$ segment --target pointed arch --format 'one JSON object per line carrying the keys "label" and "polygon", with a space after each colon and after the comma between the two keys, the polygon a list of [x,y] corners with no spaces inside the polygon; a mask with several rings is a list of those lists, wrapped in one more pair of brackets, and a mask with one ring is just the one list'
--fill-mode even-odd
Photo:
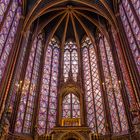
{"label": "pointed arch", "polygon": [[36,37],[35,38],[33,41],[30,53],[26,70],[25,78],[23,82],[23,85],[21,93],[20,102],[19,106],[18,111],[15,128],[15,132],[20,133],[30,134],[32,131],[32,122],[34,110],[35,104],[35,99],[37,92],[38,77],[39,73],[39,68],[41,59],[42,51],[42,46],[43,48],[42,41],[42,34],[41,34]]}
{"label": "pointed arch", "polygon": [[45,59],[43,71],[42,83],[40,95],[39,106],[39,112],[38,117],[37,128],[39,135],[47,133],[54,127],[56,122],[57,104],[57,99],[58,95],[57,93],[58,91],[57,86],[58,88],[58,84],[59,60],[59,52],[60,54],[59,48],[59,44],[57,39],[56,38],[52,38],[47,48],[45,56]]}
{"label": "pointed arch", "polygon": [[101,92],[99,73],[97,63],[97,58],[95,53],[95,49],[91,41],[87,36],[83,41],[82,44],[82,50],[83,64],[84,76],[85,94],[85,99],[87,111],[87,123],[90,128],[92,128],[93,131],[96,132],[100,133],[105,134],[106,130],[105,129],[105,117],[104,112],[102,90]]}
{"label": "pointed arch", "polygon": [[[18,0],[14,0],[10,2],[10,1],[6,0],[8,1],[1,1],[0,4],[0,24],[1,22],[0,31],[0,83],[4,75],[8,61],[10,55],[14,46],[14,44],[13,46],[16,37],[16,33],[19,23],[22,12],[21,9],[21,5],[19,1]],[[4,17],[2,16],[5,15]]]}
{"label": "pointed arch", "polygon": [[[132,9],[131,4],[130,6],[131,0],[130,2],[127,0],[122,0],[122,2],[119,7],[120,16],[124,27],[127,38],[128,38],[129,46],[131,50],[135,63],[140,74],[140,24],[139,26],[140,20],[137,20],[138,17],[135,15],[133,10]],[[135,4],[133,5],[136,9],[140,6],[140,2],[135,0],[131,3]],[[138,3],[137,8],[136,7],[135,3]],[[136,10],[138,14],[138,10]]]}
{"label": "pointed arch", "polygon": [[72,76],[74,81],[77,81],[78,71],[78,55],[77,48],[76,44],[72,41],[69,41],[65,43],[64,54],[64,68],[63,72],[64,70],[63,76],[64,74],[64,81],[66,82],[69,76],[69,72],[71,71],[72,72]]}
{"label": "pointed arch", "polygon": [[120,84],[117,75],[113,58],[112,54],[111,49],[107,40],[105,36],[101,35],[98,36],[100,36],[99,45],[101,58],[103,70],[103,74],[104,74],[105,81],[103,86],[105,91],[106,92],[109,105],[109,107],[111,119],[113,130],[114,133],[125,132],[129,131],[128,130],[128,124],[125,109],[121,93]]}

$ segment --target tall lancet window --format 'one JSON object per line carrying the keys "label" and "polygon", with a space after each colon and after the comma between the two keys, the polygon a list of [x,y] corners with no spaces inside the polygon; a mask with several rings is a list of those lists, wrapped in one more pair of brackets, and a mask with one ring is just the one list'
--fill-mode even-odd
{"label": "tall lancet window", "polygon": [[121,56],[121,52],[119,48],[119,44],[120,45],[117,38],[115,31],[116,30],[112,28],[112,33],[115,45],[115,46],[117,53],[119,61],[119,62],[121,69],[123,77],[124,83],[125,89],[126,87],[127,94],[129,101],[131,107],[135,106],[135,101],[134,103],[135,98],[133,94],[133,91],[130,90],[132,90],[131,87],[129,80],[129,76],[128,78],[126,68],[124,62],[125,61],[123,61]]}
{"label": "tall lancet window", "polygon": [[[8,61],[8,59],[12,51],[13,46],[14,48],[13,42],[14,44],[17,28],[20,20],[21,14],[21,3],[17,0],[13,0],[9,3],[9,1],[7,0],[4,0],[0,1],[0,33],[0,83],[2,79],[3,78]],[[7,5],[9,4],[9,6]],[[3,16],[4,14],[4,18]]]}
{"label": "tall lancet window", "polygon": [[30,53],[30,54],[27,67],[26,70],[25,78],[23,82],[23,85],[21,95],[20,103],[18,111],[17,119],[16,124],[15,131],[19,133],[27,133],[27,134],[31,133],[32,129],[32,122],[35,104],[35,99],[37,92],[38,79],[40,63],[42,51],[42,46],[43,48],[42,42],[43,38],[41,33],[39,36],[34,39]]}
{"label": "tall lancet window", "polygon": [[48,46],[47,45],[47,50],[45,56],[44,68],[43,71],[42,84],[40,96],[39,103],[39,107],[38,124],[37,128],[40,135],[43,134],[47,133],[51,130],[50,129],[54,127],[56,122],[57,104],[57,95],[58,89],[57,91],[58,81],[58,76],[59,58],[59,44],[58,42],[54,37],[50,42]]}
{"label": "tall lancet window", "polygon": [[133,0],[129,2],[132,2],[134,8],[139,19],[140,21],[140,0]]}
{"label": "tall lancet window", "polygon": [[111,119],[113,130],[114,133],[118,133],[123,131],[127,131],[128,129],[128,125],[126,116],[125,111],[125,110],[122,97],[120,88],[121,88],[119,80],[118,80],[116,71],[112,55],[111,50],[111,49],[107,40],[105,37],[101,36],[100,39],[99,44],[100,52],[102,63],[104,75],[105,81],[103,85],[103,87],[107,95],[107,99],[108,99],[110,113]]}
{"label": "tall lancet window", "polygon": [[[137,67],[140,74],[140,26],[138,21],[136,17],[136,14],[133,13],[136,11],[132,11],[132,7],[130,5],[131,1],[127,0],[122,0],[122,4],[120,4],[120,14],[124,27],[128,40],[130,47],[131,50]],[[133,2],[131,2],[135,5],[131,5],[135,7],[138,15],[140,14],[139,10],[137,9],[140,9],[140,1],[138,0],[133,0]],[[139,15],[138,17],[140,17]],[[136,5],[137,4],[139,5]]]}
{"label": "tall lancet window", "polygon": [[77,47],[75,43],[71,41],[70,41],[65,44],[64,55],[64,81],[66,82],[69,76],[69,72],[71,71],[72,72],[73,80],[76,81],[77,81],[78,69],[78,60]]}
{"label": "tall lancet window", "polygon": [[78,97],[74,94],[72,93],[67,94],[63,99],[62,106],[63,112],[62,110],[63,115],[62,113],[62,118],[80,118],[80,101]]}
{"label": "tall lancet window", "polygon": [[0,24],[2,22],[5,12],[9,9],[7,8],[10,3],[10,0],[1,0],[0,3]]}
{"label": "tall lancet window", "polygon": [[95,51],[95,46],[93,46],[93,45],[88,37],[86,37],[82,44],[82,52],[84,75],[85,91],[85,95],[87,111],[87,122],[89,127],[92,128],[93,131],[96,132],[104,134],[106,130],[105,129],[105,119],[103,103],[103,97],[100,85],[99,75],[97,63],[97,59]]}

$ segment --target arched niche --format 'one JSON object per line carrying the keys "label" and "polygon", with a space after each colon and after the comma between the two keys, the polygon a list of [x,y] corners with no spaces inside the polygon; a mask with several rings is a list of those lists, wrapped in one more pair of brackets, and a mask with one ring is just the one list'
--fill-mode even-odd
{"label": "arched niche", "polygon": [[74,131],[70,132],[67,132],[60,136],[59,140],[85,140],[83,136],[79,133],[77,132],[72,132]]}
{"label": "arched niche", "polygon": [[75,95],[79,100],[80,104],[80,123],[82,127],[85,123],[85,121],[84,123],[85,118],[83,110],[84,106],[83,98],[84,100],[83,92],[79,87],[79,86],[74,83],[69,83],[65,84],[60,90],[59,93],[58,97],[59,95],[59,102],[58,100],[59,108],[58,106],[59,110],[58,109],[59,118],[58,120],[59,126],[62,126],[62,113],[63,109],[62,104],[63,106],[63,101],[64,97],[71,93]]}

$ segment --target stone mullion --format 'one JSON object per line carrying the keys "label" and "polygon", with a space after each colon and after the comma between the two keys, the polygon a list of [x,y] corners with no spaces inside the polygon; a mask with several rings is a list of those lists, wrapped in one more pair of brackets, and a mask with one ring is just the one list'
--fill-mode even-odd
{"label": "stone mullion", "polygon": [[[84,125],[87,126],[87,114],[86,116],[87,112],[87,111],[85,100],[86,101],[85,93],[86,95],[85,91],[84,80],[84,76],[83,63],[82,51],[84,50],[80,49],[80,55],[79,53],[81,60],[81,85],[84,92],[83,91],[84,95],[83,93],[83,100],[82,98],[83,104],[83,111],[84,109],[83,115],[85,116],[81,116],[85,119],[83,119],[84,121]],[[82,47],[82,46],[81,45],[81,47]]]}
{"label": "stone mullion", "polygon": [[[21,97],[23,84],[25,79],[26,69],[27,68],[30,51],[32,47],[33,41],[33,37],[31,32],[30,35],[29,40],[27,45],[27,49],[25,53],[25,57],[24,58],[21,72],[20,76],[20,80],[18,81],[22,81],[21,87],[16,94],[16,99],[15,100],[16,104],[15,105],[15,109],[13,114],[13,118],[12,116],[13,120],[13,123],[11,127],[11,130],[14,131],[15,127],[15,125],[18,113],[19,106]],[[24,38],[26,37],[24,34]],[[22,44],[24,40],[24,39],[23,39]]]}
{"label": "stone mullion", "polygon": [[139,51],[140,53],[140,48],[137,42],[137,40],[134,33],[131,25],[128,17],[126,13],[126,11],[122,3],[122,7],[126,18],[128,23],[133,37]]}
{"label": "stone mullion", "polygon": [[[57,78],[58,78],[58,84],[57,84],[57,88],[58,90],[57,90],[57,93],[58,95],[57,95],[57,99],[56,100],[57,100],[57,113],[56,113],[56,116],[58,116],[58,118],[56,117],[56,126],[59,126],[59,120],[61,118],[61,116],[59,116],[59,112],[60,112],[60,110],[62,110],[62,108],[61,109],[59,108],[59,100],[60,100],[59,91],[60,90],[60,85],[61,85],[61,75],[63,75],[63,73],[62,73],[61,68],[63,69],[63,67],[61,67],[63,64],[61,66],[62,60],[61,60],[61,57],[63,57],[59,48],[59,60],[58,63],[60,64],[58,65],[58,77]],[[60,73],[60,74],[59,74]],[[60,110],[59,109],[60,109]]]}
{"label": "stone mullion", "polygon": [[60,91],[64,81],[64,53],[65,49],[64,49],[65,47],[66,35],[69,19],[69,13],[68,16],[67,16],[64,30],[61,44],[60,46],[61,46],[60,50],[59,54],[60,52],[59,61],[60,59],[59,63],[60,65],[58,67],[60,75],[59,73],[58,76],[58,84],[57,89],[58,87],[58,93],[57,104],[58,104],[57,109],[58,111],[57,110],[57,115],[58,117],[56,121],[56,125],[59,125],[57,126],[61,125],[61,121],[62,115],[61,117],[62,113],[62,106],[60,106],[60,100],[61,96],[60,95]]}
{"label": "stone mullion", "polygon": [[[69,50],[70,54],[70,69],[68,77],[68,80],[70,78],[73,79],[72,71],[72,54],[73,50]],[[70,49],[71,49],[71,48],[70,47]],[[69,77],[69,76],[70,76],[70,77]],[[71,77],[71,76],[72,76],[72,77]]]}
{"label": "stone mullion", "polygon": [[137,23],[138,23],[139,28],[140,30],[140,21],[136,12],[133,5],[131,0],[127,0],[129,4],[132,11],[132,13],[133,13]]}
{"label": "stone mullion", "polygon": [[[15,11],[11,24],[9,28],[8,33],[6,37],[6,39],[3,46],[2,51],[0,55],[0,60],[1,60],[3,53],[5,49],[5,46],[8,40],[10,32],[11,32],[12,26],[16,15],[16,11],[17,11],[18,7],[17,8]],[[3,83],[6,76],[7,70],[5,69],[3,73],[2,78],[0,82],[1,86],[0,84],[0,87],[3,88]],[[12,47],[9,54],[11,56],[12,53],[10,52],[13,52],[13,48]],[[0,93],[0,97],[3,98],[4,94],[4,91],[1,95]],[[8,66],[8,63],[12,63],[10,62],[9,61],[9,57],[8,55],[8,57],[7,64]],[[2,106],[1,103],[1,101],[4,101],[2,100],[0,100],[0,106]],[[16,40],[15,38],[14,41]],[[6,65],[5,67],[7,67]]]}
{"label": "stone mullion", "polygon": [[[20,80],[21,75],[18,80],[19,85],[18,90],[16,93],[15,98],[15,102],[13,110],[13,113],[11,119],[11,131],[14,132],[14,126],[16,119],[16,115],[18,111],[18,107],[17,109],[18,105],[18,100],[20,92],[21,89],[20,89],[22,85],[22,80]],[[18,71],[18,67],[20,64],[19,65],[20,61],[19,59],[17,62],[17,64],[16,68],[14,72],[14,76],[16,79],[16,73],[18,73],[19,69]],[[25,33],[22,40],[22,44],[21,42],[22,46],[21,45],[22,49],[21,50],[25,49],[24,48],[23,42],[26,41],[25,37],[26,39]],[[19,56],[19,57],[23,57],[22,51],[20,51]],[[20,72],[20,76],[21,74],[23,72]],[[23,65],[21,68],[22,70]],[[28,40],[30,37],[29,35],[29,37]]]}
{"label": "stone mullion", "polygon": [[60,59],[61,57],[60,66],[61,75],[60,78],[60,86],[61,88],[63,81],[64,83],[64,77],[63,73],[64,75],[63,71],[64,72],[63,68],[64,70],[64,46],[62,46],[60,50],[61,50]]}
{"label": "stone mullion", "polygon": [[[81,80],[82,70],[82,64],[81,66],[82,61],[81,61],[80,48],[82,46],[79,45],[77,49],[78,59],[78,72],[79,70],[77,77],[77,82],[78,80],[80,85],[79,85],[81,88],[82,84]],[[79,44],[80,44],[80,43],[79,42]]]}
{"label": "stone mullion", "polygon": [[79,77],[80,79],[79,78],[80,81],[79,82],[81,87],[81,62],[80,49],[80,45],[79,38],[77,32],[76,27],[73,16],[74,15],[70,14],[71,19],[74,32],[74,34],[76,42],[77,46],[76,44],[77,48],[78,60],[78,69],[77,82]]}
{"label": "stone mullion", "polygon": [[[37,86],[35,87],[37,87],[35,99],[34,104],[35,105],[33,115],[33,116],[32,126],[34,137],[37,131],[38,120],[39,114],[40,101],[41,91],[42,84],[43,72],[44,69],[43,69],[45,58],[45,54],[44,50],[45,46],[45,42],[43,39],[42,44],[43,46],[41,51],[41,55],[39,67],[40,68],[38,73],[38,77],[39,77],[37,81]],[[43,38],[44,40],[44,36],[43,34]]]}
{"label": "stone mullion", "polygon": [[[61,74],[60,83],[60,87],[61,85],[62,84],[64,80],[63,72],[64,70],[63,71],[64,67],[64,45],[62,49],[61,47],[61,51],[60,58],[61,58],[60,65]],[[61,82],[62,82],[62,83],[61,83]]]}
{"label": "stone mullion", "polygon": [[[100,77],[102,84],[101,82],[102,86],[101,87],[103,94],[105,105],[106,119],[108,124],[107,124],[106,128],[108,131],[108,132],[110,136],[113,132],[113,124],[110,113],[110,109],[107,93],[107,89],[106,85],[104,81],[105,81],[105,77],[103,68],[102,63],[101,53],[99,48],[97,48],[98,56],[97,54],[99,61],[99,65],[98,63],[99,69],[99,73]],[[99,38],[99,40],[101,39],[103,38]]]}
{"label": "stone mullion", "polygon": [[[125,55],[124,57],[123,52],[122,48],[119,47],[121,47],[120,44],[121,46],[120,41],[118,37],[118,34],[115,33],[115,37],[117,42],[119,51],[118,53],[121,54],[120,55],[120,59],[121,57],[122,64],[124,68],[123,68],[125,73],[124,73],[126,76],[126,80],[128,84],[128,88],[130,92],[131,95],[129,96],[131,96],[133,101],[132,102],[131,104],[130,102],[130,106],[132,106],[136,103],[136,99],[133,89],[131,81],[131,78],[129,74],[129,69],[128,71],[127,66],[125,62]],[[121,52],[123,53],[119,53],[119,52]],[[123,72],[122,69],[121,71]]]}
{"label": "stone mullion", "polygon": [[93,107],[94,105],[95,118],[94,117],[95,121],[95,126],[97,134],[98,132],[98,126],[97,122],[96,109],[95,101],[94,94],[93,81],[92,77],[92,73],[91,62],[90,55],[89,46],[88,49],[88,57],[90,69],[90,74],[91,78],[90,76],[92,89],[93,103],[94,104]]}
{"label": "stone mullion", "polygon": [[71,112],[70,117],[73,118],[73,111],[72,100],[73,100],[72,97],[72,93],[70,93],[70,105],[71,109],[70,110]]}
{"label": "stone mullion", "polygon": [[[30,77],[30,83],[29,84],[28,90],[27,93],[29,94],[27,95],[27,99],[26,99],[26,107],[25,107],[25,113],[24,112],[23,123],[22,123],[22,130],[21,130],[23,132],[24,129],[24,123],[25,123],[26,113],[27,112],[28,102],[29,100],[28,100],[30,95],[30,90],[31,90],[32,77],[33,77],[34,65],[35,65],[36,54],[37,54],[37,47],[38,47],[38,37],[37,37],[37,41],[36,42],[35,54],[33,59],[33,66],[32,66],[31,77]],[[25,83],[25,79],[24,79],[24,83]],[[21,95],[23,91],[21,91]],[[28,64],[27,64],[27,67],[28,67]],[[33,45],[33,44],[32,44]],[[33,46],[32,47],[33,47]],[[26,72],[25,73],[26,73]],[[26,76],[26,75],[25,75]]]}
{"label": "stone mullion", "polygon": [[[81,62],[82,58],[82,57],[80,53],[81,53],[81,48],[79,39],[78,34],[76,28],[76,26],[74,20],[73,14],[70,14],[71,19],[74,32],[75,40],[76,40],[77,48],[78,62],[78,70],[77,77],[77,81],[79,85],[82,89],[83,91],[82,80],[82,60]],[[83,112],[84,114],[83,110],[80,110],[80,114],[82,114],[79,116],[83,116],[81,119],[82,125],[84,124],[84,115]],[[84,99],[82,99],[82,103],[81,101],[80,105],[83,109],[84,105]]]}
{"label": "stone mullion", "polygon": [[[120,120],[119,113],[117,105],[116,97],[113,85],[112,80],[112,76],[109,65],[108,61],[109,63],[108,56],[105,44],[104,39],[105,38],[101,38],[103,39],[104,48],[107,61],[107,65],[109,73],[111,79],[110,80],[112,89],[111,89],[113,94],[115,105],[116,110],[117,112],[116,111],[117,115],[118,121],[120,129],[120,131],[122,131],[121,124]],[[110,45],[109,46],[110,48]],[[112,54],[112,53],[111,52],[111,54]],[[106,86],[106,88],[107,88],[107,87]],[[107,92],[108,92],[108,91],[107,90]]]}
{"label": "stone mullion", "polygon": [[130,47],[130,45],[128,41],[127,37],[125,33],[125,31],[123,27],[123,25],[121,21],[120,15],[119,15],[115,18],[117,18],[118,26],[120,32],[118,33],[117,31],[117,34],[120,40],[120,42],[124,47],[121,48],[124,55],[125,62],[127,69],[127,74],[128,74],[130,78],[129,82],[130,81],[132,89],[135,95],[133,96],[135,96],[137,101],[136,102],[136,103],[140,102],[140,98],[139,91],[140,89],[138,83],[140,83],[139,79],[138,81],[139,76],[138,75],[138,71],[135,63],[134,58],[133,58],[129,56],[133,56],[131,50],[129,49]]}
{"label": "stone mullion", "polygon": [[116,54],[112,56],[114,57],[113,58],[115,65],[116,73],[119,80],[121,80],[117,82],[119,82],[118,85],[119,83],[119,88],[121,92],[122,97],[125,109],[125,111],[127,118],[128,124],[131,132],[132,126],[130,113],[130,109],[129,100],[127,94],[127,93],[124,80],[123,77],[121,68],[117,52],[116,47],[117,43],[116,46],[114,40],[111,30],[107,31],[109,32],[110,38],[111,48],[110,46],[112,54]]}
{"label": "stone mullion", "polygon": [[60,90],[62,89],[60,89],[63,82],[62,83],[63,79],[63,69],[64,65],[63,67],[64,59],[63,61],[64,53],[64,49],[60,48],[59,62],[59,66],[58,67],[60,75],[59,73],[58,76],[58,92],[57,105],[58,105],[57,108],[57,114],[58,118],[56,120],[56,126],[59,126],[61,124],[60,121],[61,117],[61,113],[60,113],[62,109],[63,108],[59,106],[60,102]]}
{"label": "stone mullion", "polygon": [[[19,48],[17,47],[18,43],[18,41],[16,41],[20,38],[18,37],[22,37],[22,35],[20,31],[21,27],[23,24],[24,19],[22,17],[19,22],[19,27],[18,25],[17,31],[19,31],[18,35],[15,37],[14,41],[13,46],[16,46],[12,48],[11,51],[10,55],[9,55],[7,63],[8,63],[7,67],[4,73],[4,76],[1,83],[0,88],[1,86],[0,91],[1,95],[0,106],[0,119],[1,117],[1,116],[5,107],[5,101],[7,100],[9,88],[10,88],[10,84],[13,76],[13,74],[17,60],[17,56],[19,52]],[[9,34],[8,35],[9,37]]]}
{"label": "stone mullion", "polygon": [[[68,26],[69,18],[69,13],[66,19],[66,22],[64,30],[63,35],[61,46],[61,50],[60,48],[61,52],[60,55],[61,53],[60,57],[60,61],[61,59],[60,64],[61,75],[60,78],[60,86],[58,87],[62,86],[63,81],[64,83],[64,78],[63,73],[64,75],[63,71],[64,73],[64,59],[65,47],[66,39],[65,41],[66,37],[66,34]],[[61,84],[61,82],[62,82],[62,83]]]}
{"label": "stone mullion", "polygon": [[[102,93],[104,92],[105,94],[102,84],[102,80],[100,76],[101,74],[101,69],[102,65],[98,62],[101,62],[102,59],[101,58],[99,55],[100,55],[100,51],[98,46],[97,48],[97,41],[95,38],[95,43],[93,44],[96,57],[97,69],[99,76],[99,85],[100,83],[99,87],[100,85],[102,100],[101,98],[103,105],[105,120],[106,123],[107,121],[106,115],[107,116],[105,109],[106,110],[105,102],[105,98],[104,95],[106,95]],[[106,125],[105,128],[107,128]],[[109,107],[108,108],[109,110]]]}
{"label": "stone mullion", "polygon": [[109,105],[107,98],[106,90],[105,87],[105,83],[102,81],[105,81],[104,73],[101,58],[99,46],[99,42],[100,38],[99,37],[98,42],[97,44],[97,40],[95,40],[97,48],[97,56],[96,54],[97,60],[97,64],[99,75],[100,86],[102,94],[103,99],[101,100],[103,100],[103,104],[105,117],[105,122],[106,122],[105,126],[107,133],[107,134],[111,134],[113,131],[111,118],[110,114]]}
{"label": "stone mullion", "polygon": [[[134,70],[131,71],[137,76],[134,77],[136,81],[137,86],[136,84],[138,91],[140,90],[140,85],[139,84],[137,84],[138,83],[140,82],[140,76],[134,60],[134,58],[130,58],[133,59],[133,65],[135,65],[135,69],[134,69],[134,67],[131,66],[132,69],[134,69]],[[135,42],[136,43],[138,51],[140,52],[140,48],[137,42],[136,38],[132,29],[130,22],[129,22],[129,20],[125,10],[122,4],[122,8],[123,8],[125,15],[127,19],[131,32],[132,33],[133,37],[134,38]],[[138,93],[139,103],[140,103],[140,94]],[[129,48],[130,48],[130,44],[129,44]],[[131,52],[131,54],[133,53]],[[134,71],[135,70],[135,72]],[[128,42],[129,43],[129,42]],[[133,55],[132,55],[133,56]],[[140,107],[140,106],[139,107]]]}
{"label": "stone mullion", "polygon": [[12,1],[14,0],[10,0],[10,1],[4,14],[4,16],[1,23],[0,24],[1,24],[0,27],[0,32],[5,22],[7,15],[12,4]]}
{"label": "stone mullion", "polygon": [[[47,134],[48,129],[47,128],[49,121],[48,123],[48,118],[50,107],[50,97],[51,83],[52,75],[52,71],[53,57],[54,49],[51,45],[52,52],[51,56],[52,54],[51,59],[50,72],[50,79],[49,84],[48,97],[48,106],[46,114],[47,114],[46,117],[46,130],[45,130]],[[48,43],[48,45],[49,45],[49,44]]]}
{"label": "stone mullion", "polygon": [[[72,75],[72,52],[73,50],[68,51],[70,52],[70,70],[69,73],[71,74],[69,75],[70,77],[68,77],[68,80],[70,78],[71,79],[73,78],[73,75]],[[70,94],[70,99],[71,101],[70,101],[71,103],[70,102],[71,110],[70,109],[71,113],[70,116],[72,118],[72,114],[74,113],[72,112],[72,95]],[[63,99],[62,99],[62,103],[63,103]],[[72,76],[72,77],[71,77]]]}
{"label": "stone mullion", "polygon": [[8,32],[8,34],[7,34],[5,42],[3,46],[4,46],[1,53],[0,58],[1,59],[4,49],[5,51],[5,46],[7,42],[11,29],[12,26],[16,15],[16,10],[17,12],[18,6],[14,13],[14,15],[10,26]]}

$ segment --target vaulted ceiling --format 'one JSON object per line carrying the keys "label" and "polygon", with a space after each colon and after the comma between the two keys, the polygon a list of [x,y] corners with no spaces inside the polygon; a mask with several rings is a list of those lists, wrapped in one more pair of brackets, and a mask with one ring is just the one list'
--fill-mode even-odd
{"label": "vaulted ceiling", "polygon": [[111,24],[115,24],[114,14],[115,8],[116,10],[118,0],[26,0],[28,1],[24,1],[25,17],[25,23],[23,29],[26,30],[29,28],[32,23],[34,23],[37,28],[38,32],[44,30],[47,37],[52,38],[52,36],[57,36],[60,41],[63,42],[66,40],[71,39],[75,41],[80,40],[86,35],[90,36],[95,34],[97,29],[101,31],[102,32],[104,32],[104,24],[102,24],[108,22]]}

